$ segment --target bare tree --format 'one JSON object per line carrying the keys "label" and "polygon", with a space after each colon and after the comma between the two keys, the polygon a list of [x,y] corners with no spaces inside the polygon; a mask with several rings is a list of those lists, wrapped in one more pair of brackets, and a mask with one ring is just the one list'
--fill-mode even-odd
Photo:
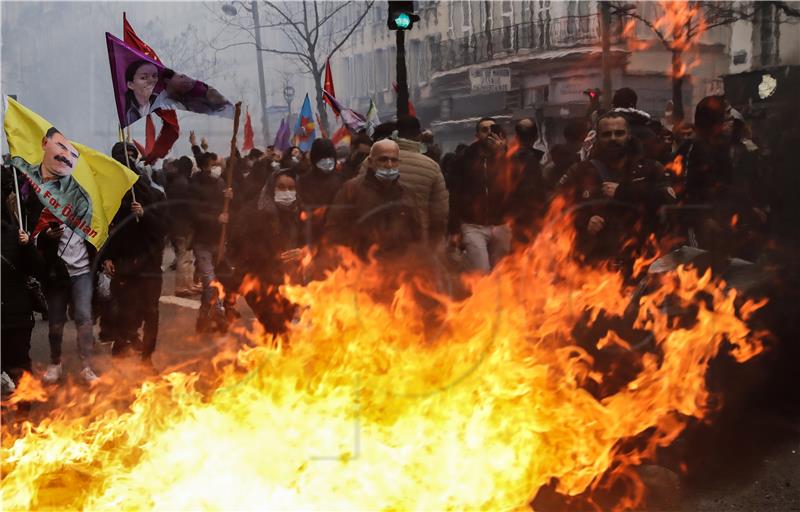
{"label": "bare tree", "polygon": [[638,12],[636,4],[618,1],[610,1],[611,14],[638,21],[650,29],[671,55],[671,66],[673,117],[678,122],[684,118],[682,89],[686,73],[686,64],[682,55],[697,43],[702,34],[713,28],[732,24],[737,21],[754,19],[758,11],[766,5],[771,4],[788,17],[800,17],[800,11],[792,6],[793,2],[775,1],[771,2],[695,1],[682,1],[660,0],[658,4],[662,13],[657,19],[648,19],[642,14]]}
{"label": "bare tree", "polygon": [[[334,53],[340,49],[361,24],[374,3],[374,0],[366,2],[310,2],[306,0],[299,2],[275,2],[263,0],[259,5],[265,19],[270,20],[255,27],[253,21],[246,16],[239,16],[228,20],[209,7],[214,16],[228,27],[247,33],[248,42],[235,42],[219,47],[212,45],[218,51],[241,45],[256,45],[255,30],[264,28],[278,31],[285,37],[286,47],[280,48],[256,47],[260,51],[286,57],[294,60],[302,71],[311,75],[315,86],[317,111],[324,126],[328,125],[323,93],[323,82],[326,62]],[[355,5],[359,6],[354,21],[338,31],[334,29],[334,21],[345,13]]]}

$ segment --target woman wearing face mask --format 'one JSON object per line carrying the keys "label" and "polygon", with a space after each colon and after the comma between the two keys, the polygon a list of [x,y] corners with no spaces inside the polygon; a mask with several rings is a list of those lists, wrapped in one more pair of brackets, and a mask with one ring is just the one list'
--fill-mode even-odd
{"label": "woman wearing face mask", "polygon": [[285,323],[294,316],[294,305],[279,294],[277,289],[287,275],[293,282],[299,282],[301,277],[300,261],[303,253],[304,240],[300,206],[298,202],[296,186],[296,175],[287,168],[272,175],[257,198],[246,205],[239,212],[240,219],[233,223],[229,247],[229,255],[233,261],[241,278],[256,279],[259,283],[245,294],[245,299],[267,332],[279,333],[285,330]]}
{"label": "woman wearing face mask", "polygon": [[322,235],[328,208],[332,203],[344,180],[340,173],[336,171],[336,151],[333,142],[327,139],[316,139],[313,143],[309,153],[309,159],[301,162],[299,166],[300,176],[298,180],[298,195],[312,223],[311,230],[312,243],[316,245]]}

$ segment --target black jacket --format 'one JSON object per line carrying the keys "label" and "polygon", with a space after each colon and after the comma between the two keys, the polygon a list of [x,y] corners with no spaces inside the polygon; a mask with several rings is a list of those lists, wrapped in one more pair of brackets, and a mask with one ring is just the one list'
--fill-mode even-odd
{"label": "black jacket", "polygon": [[[656,161],[629,157],[626,168],[619,172],[613,171],[604,161],[597,159],[587,160],[574,165],[562,179],[560,185],[569,202],[577,207],[574,213],[577,248],[591,259],[625,258],[632,250],[640,247],[649,234],[660,231],[658,212],[662,206],[674,203],[673,193],[667,184],[663,167]],[[595,215],[605,219],[605,227],[594,236],[587,231],[588,221]],[[602,182],[618,183],[614,198],[607,198],[602,194]]]}
{"label": "black jacket", "polygon": [[218,244],[222,226],[219,222],[219,215],[223,212],[225,184],[221,178],[216,178],[209,173],[201,171],[193,176],[190,180],[190,194],[194,202],[193,207],[191,208],[194,230],[193,245],[215,248]]}
{"label": "black jacket", "polygon": [[44,277],[45,267],[44,261],[32,242],[22,247],[18,242],[18,224],[4,214],[2,220],[2,238],[0,245],[2,252],[2,274],[0,278],[0,286],[2,290],[2,305],[0,309],[2,328],[28,327],[33,324],[33,306],[30,294],[25,286],[26,276],[30,275],[42,281]]}
{"label": "black jacket", "polygon": [[498,225],[504,223],[512,212],[515,187],[519,185],[513,175],[511,162],[502,155],[497,155],[480,142],[474,142],[456,164],[447,184],[449,190],[450,207],[449,232],[454,233],[459,230],[462,223],[482,225]]}
{"label": "black jacket", "polygon": [[135,275],[141,272],[160,272],[166,236],[168,232],[168,220],[170,213],[164,194],[152,186],[146,176],[140,176],[133,188],[137,201],[144,207],[144,214],[138,221],[131,213],[132,195],[130,190],[123,197],[120,207],[112,223],[109,239],[103,249],[102,259],[112,259],[118,275]]}

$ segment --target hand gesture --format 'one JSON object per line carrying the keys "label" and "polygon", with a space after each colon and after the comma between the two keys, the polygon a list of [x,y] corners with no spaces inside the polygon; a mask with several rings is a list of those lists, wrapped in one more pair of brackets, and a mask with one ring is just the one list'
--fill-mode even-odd
{"label": "hand gesture", "polygon": [[196,136],[194,131],[190,131],[189,136],[189,141],[192,146],[193,146],[197,145]]}
{"label": "hand gesture", "polygon": [[30,241],[30,237],[28,233],[21,229],[20,228],[19,233],[18,240],[20,245],[27,245]]}
{"label": "hand gesture", "polygon": [[298,248],[296,249],[292,249],[285,251],[280,254],[280,258],[283,263],[286,263],[300,260],[302,256],[302,250]]}
{"label": "hand gesture", "polygon": [[203,138],[202,136],[200,145],[203,150],[206,151],[207,151],[209,146],[208,143],[208,142],[204,136]]}
{"label": "hand gesture", "polygon": [[218,220],[220,224],[227,224],[229,221],[229,214],[224,212],[219,215]]}
{"label": "hand gesture", "polygon": [[62,236],[64,232],[64,226],[60,224],[57,228],[50,227],[45,231],[45,235],[49,238],[55,240],[59,240]]}
{"label": "hand gesture", "polygon": [[131,203],[131,213],[137,217],[140,218],[143,216],[144,212],[143,206],[138,202],[135,201]]}
{"label": "hand gesture", "polygon": [[605,227],[605,218],[595,215],[590,218],[587,226],[587,230],[590,234],[595,235]]}
{"label": "hand gesture", "polygon": [[233,189],[229,187],[230,188],[226,188],[224,192],[224,197],[227,199],[233,199],[234,193],[233,194]]}
{"label": "hand gesture", "polygon": [[115,273],[115,267],[112,260],[105,260],[103,263],[103,272],[109,277],[113,277]]}
{"label": "hand gesture", "polygon": [[613,198],[620,183],[610,182],[602,182],[602,193],[605,197],[609,198]]}

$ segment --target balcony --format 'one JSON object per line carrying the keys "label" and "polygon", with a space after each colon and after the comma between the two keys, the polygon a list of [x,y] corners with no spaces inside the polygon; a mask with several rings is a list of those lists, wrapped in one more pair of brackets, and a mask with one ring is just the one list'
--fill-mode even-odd
{"label": "balcony", "polygon": [[[494,59],[510,57],[516,55],[526,55],[553,50],[582,46],[601,45],[601,37],[598,15],[558,18],[517,24],[476,33],[462,38],[446,40],[437,45],[431,45],[431,63],[433,72],[447,71],[464,66],[487,62]],[[622,37],[622,25],[616,20],[611,23],[611,43],[619,42]]]}

